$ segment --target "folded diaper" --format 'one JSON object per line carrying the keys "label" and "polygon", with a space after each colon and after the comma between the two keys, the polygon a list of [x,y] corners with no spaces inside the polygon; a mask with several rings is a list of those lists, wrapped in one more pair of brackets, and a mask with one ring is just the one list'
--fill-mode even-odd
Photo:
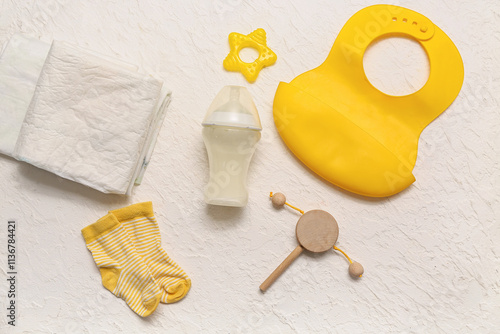
{"label": "folded diaper", "polygon": [[[162,83],[150,76],[139,73],[130,65],[110,61],[85,50],[62,42],[54,41],[51,45],[15,34],[0,57],[0,87],[8,87],[0,92],[0,102],[8,101],[0,107],[0,119],[8,121],[0,126],[0,152],[54,173],[60,176],[86,185],[106,193],[129,194],[136,180],[140,181],[147,165],[170,98]],[[16,54],[25,57],[15,62]],[[30,54],[26,54],[26,50],[36,50]]]}

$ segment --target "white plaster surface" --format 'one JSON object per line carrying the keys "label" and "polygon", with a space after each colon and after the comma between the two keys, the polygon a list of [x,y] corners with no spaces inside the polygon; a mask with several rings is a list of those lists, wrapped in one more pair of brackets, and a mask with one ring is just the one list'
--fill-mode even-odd
{"label": "white plaster surface", "polygon": [[[133,63],[168,82],[174,97],[143,184],[129,197],[107,195],[6,157],[0,156],[0,333],[500,333],[499,165],[500,143],[499,133],[500,11],[499,1],[402,1],[397,3],[422,13],[444,30],[457,45],[465,63],[465,82],[457,100],[422,133],[415,173],[417,181],[408,189],[388,199],[368,199],[349,194],[319,179],[294,158],[280,139],[272,120],[272,102],[279,80],[288,82],[296,76],[319,65],[326,57],[339,30],[352,14],[375,1],[251,1],[229,0],[201,1],[74,1],[66,0],[26,1],[0,0],[0,43],[4,44],[13,33],[20,32],[43,38],[62,40]],[[99,274],[79,230],[105,214],[107,210],[152,199],[161,230],[163,246],[191,277],[194,285],[185,299],[174,305],[160,305],[152,316],[143,320],[101,285]],[[232,83],[249,87],[261,115],[263,135],[249,172],[250,200],[244,209],[205,206],[201,189],[208,179],[208,163],[199,125],[207,108],[222,86]],[[275,210],[269,201],[269,191],[283,191],[290,202],[305,210],[324,209],[333,214],[341,225],[338,246],[366,267],[361,280],[350,279],[345,258],[333,251],[320,255],[303,254],[264,295],[257,287],[296,245],[294,229],[299,213],[289,209]],[[254,84],[248,84],[240,74],[223,71],[222,62],[228,52],[227,34],[234,31],[246,34],[260,27],[267,31],[268,45],[279,55],[276,65],[264,69]],[[18,274],[16,328],[7,325],[6,238],[8,217],[17,219]],[[418,60],[410,55],[395,68],[405,74],[406,65]],[[388,64],[370,76],[383,81]],[[423,73],[408,74],[408,82],[418,81]],[[400,86],[386,80],[388,89]]]}

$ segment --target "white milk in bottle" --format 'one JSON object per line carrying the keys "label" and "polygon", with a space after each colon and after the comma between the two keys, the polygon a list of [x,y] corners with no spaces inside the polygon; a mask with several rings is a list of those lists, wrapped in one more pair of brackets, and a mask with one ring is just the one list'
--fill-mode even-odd
{"label": "white milk in bottle", "polygon": [[204,128],[202,132],[209,160],[210,179],[204,190],[205,203],[215,205],[242,207],[246,205],[248,200],[247,180],[247,174],[250,162],[260,138],[262,128],[257,110],[250,94],[245,87],[237,86],[225,86],[217,95],[211,105],[202,124]]}

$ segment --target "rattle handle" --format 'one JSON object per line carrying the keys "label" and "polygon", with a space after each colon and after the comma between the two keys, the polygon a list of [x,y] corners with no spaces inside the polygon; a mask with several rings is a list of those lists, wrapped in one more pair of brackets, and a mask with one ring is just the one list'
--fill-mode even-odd
{"label": "rattle handle", "polygon": [[269,288],[272,284],[301,253],[302,253],[303,249],[299,244],[287,257],[271,274],[260,286],[260,290],[264,292]]}

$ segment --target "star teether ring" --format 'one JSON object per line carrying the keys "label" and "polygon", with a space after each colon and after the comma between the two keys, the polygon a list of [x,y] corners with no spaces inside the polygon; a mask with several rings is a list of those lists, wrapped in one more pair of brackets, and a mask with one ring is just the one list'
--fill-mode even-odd
{"label": "star teether ring", "polygon": [[[229,71],[241,72],[248,82],[254,82],[263,67],[272,65],[276,62],[277,58],[276,54],[267,46],[266,37],[266,33],[264,29],[260,28],[247,35],[234,32],[230,33],[228,38],[230,47],[230,52],[223,62],[224,68]],[[257,50],[259,54],[258,58],[254,62],[250,63],[243,62],[239,56],[239,52],[245,47],[250,47]]]}

